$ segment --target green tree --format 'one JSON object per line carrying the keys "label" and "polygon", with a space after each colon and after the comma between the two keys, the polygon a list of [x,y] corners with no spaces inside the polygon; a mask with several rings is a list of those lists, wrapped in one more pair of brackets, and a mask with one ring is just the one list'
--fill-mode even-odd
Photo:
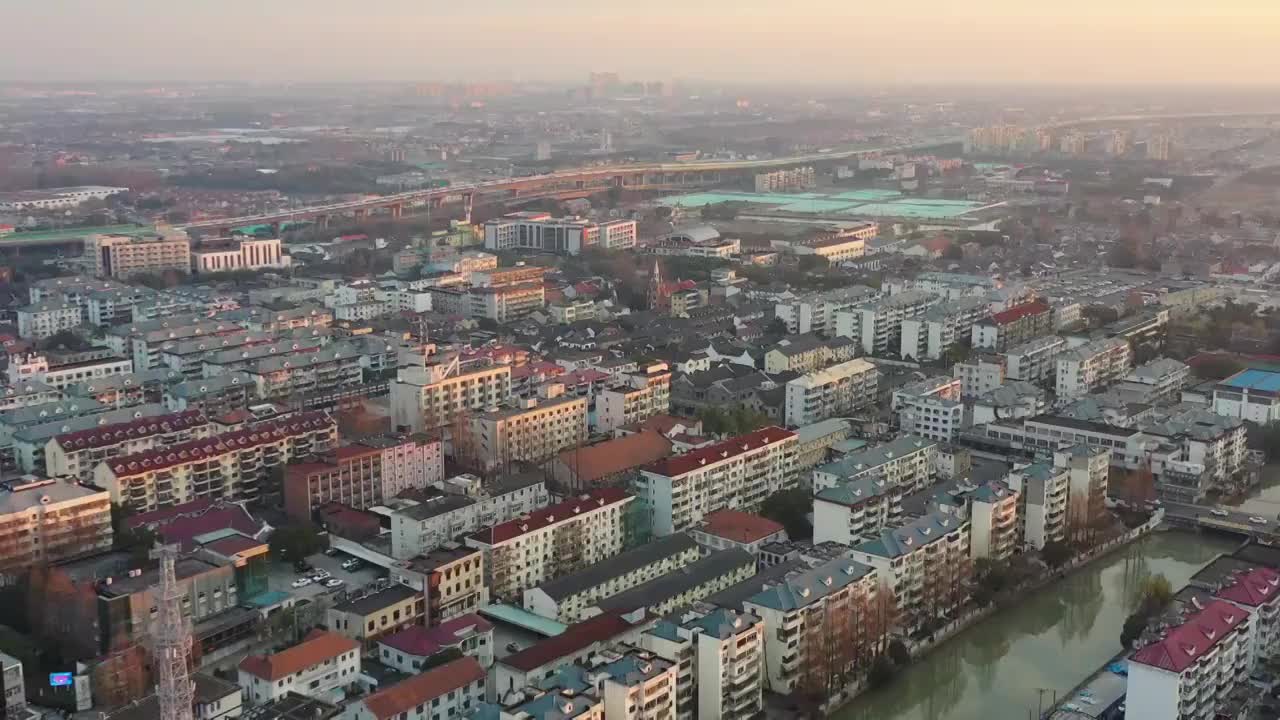
{"label": "green tree", "polygon": [[286,525],[275,530],[270,537],[269,546],[271,554],[276,560],[292,562],[303,559],[324,549],[324,543],[315,527],[309,523]]}
{"label": "green tree", "polygon": [[813,530],[807,516],[812,507],[812,497],[805,489],[793,488],[776,492],[764,500],[760,509],[761,515],[783,525],[791,539],[805,539],[811,537]]}
{"label": "green tree", "polygon": [[1156,610],[1162,608],[1172,601],[1174,592],[1170,582],[1163,574],[1153,574],[1143,579],[1139,587],[1140,604],[1144,605]]}

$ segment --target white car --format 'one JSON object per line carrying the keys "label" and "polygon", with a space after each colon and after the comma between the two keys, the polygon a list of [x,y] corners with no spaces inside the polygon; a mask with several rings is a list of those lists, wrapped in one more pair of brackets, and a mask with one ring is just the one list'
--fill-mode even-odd
{"label": "white car", "polygon": [[301,577],[292,582],[291,586],[294,588],[300,588],[305,587],[311,584],[312,580],[307,577]]}
{"label": "white car", "polygon": [[1229,515],[1228,511],[1220,508],[1215,508],[1210,510],[1210,515],[1217,517],[1228,517]]}
{"label": "white car", "polygon": [[1261,517],[1257,516],[1253,516],[1248,519],[1249,523],[1263,525],[1267,524],[1267,520]]}
{"label": "white car", "polygon": [[340,586],[344,584],[343,580],[336,578],[330,578],[322,582],[326,588],[335,588]]}
{"label": "white car", "polygon": [[313,582],[320,582],[328,579],[332,576],[327,570],[319,569],[311,574],[310,577]]}

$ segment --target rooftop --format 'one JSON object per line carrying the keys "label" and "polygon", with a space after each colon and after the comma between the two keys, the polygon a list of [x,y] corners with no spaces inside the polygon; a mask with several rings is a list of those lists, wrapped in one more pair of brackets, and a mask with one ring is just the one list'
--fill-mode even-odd
{"label": "rooftop", "polygon": [[905,435],[883,445],[854,452],[837,461],[817,467],[816,471],[844,477],[853,477],[874,469],[917,452],[939,446],[935,441],[911,435]]}
{"label": "rooftop", "polygon": [[48,504],[54,504],[87,498],[97,495],[102,495],[107,491],[97,488],[89,487],[59,479],[43,479],[32,482],[7,484],[0,492],[0,516],[23,512]]}
{"label": "rooftop", "polygon": [[527,648],[498,661],[512,668],[527,672],[540,668],[558,659],[578,653],[594,644],[607,642],[631,630],[634,625],[620,612],[607,612],[570,626],[563,633],[540,641]]}
{"label": "rooftop", "polygon": [[482,666],[472,657],[465,656],[431,669],[372,694],[360,701],[376,720],[390,720],[426,703],[485,678],[486,674]]}
{"label": "rooftop", "polygon": [[107,462],[113,474],[120,477],[162,470],[170,467],[204,460],[237,450],[276,442],[286,437],[333,426],[334,421],[324,412],[310,412],[275,421],[214,436],[127,456],[117,457]]}
{"label": "rooftop", "polygon": [[698,556],[700,547],[686,533],[676,533],[654,540],[610,558],[608,562],[597,563],[577,572],[545,582],[539,588],[554,600],[561,600],[665,559],[688,553]]}
{"label": "rooftop", "polygon": [[727,460],[748,452],[760,449],[798,436],[794,432],[775,426],[766,428],[742,435],[681,455],[660,460],[644,468],[648,472],[667,477],[673,477],[683,475],[708,465]]}
{"label": "rooftop", "polygon": [[559,456],[560,461],[576,474],[579,483],[591,484],[620,472],[654,462],[670,455],[673,443],[660,433],[651,431],[642,431],[592,445],[562,452]]}
{"label": "rooftop", "polygon": [[262,679],[274,682],[312,666],[337,657],[347,652],[358,652],[360,646],[358,642],[336,633],[319,630],[313,630],[302,642],[279,652],[268,655],[250,655],[240,662],[239,669]]}
{"label": "rooftop", "polygon": [[727,508],[715,511],[705,516],[696,530],[742,544],[754,543],[776,534],[785,532],[784,526],[763,516]]}
{"label": "rooftop", "polygon": [[543,529],[573,516],[601,508],[630,501],[633,496],[619,488],[599,488],[507,522],[501,523],[476,533],[470,536],[480,542],[493,545],[511,540],[537,530]]}
{"label": "rooftop", "polygon": [[1202,656],[1207,653],[1220,641],[1248,619],[1248,612],[1227,602],[1219,600],[1211,602],[1200,611],[1190,617],[1181,625],[1172,629],[1161,639],[1141,649],[1132,656],[1131,661],[1164,670],[1180,673],[1190,667]]}
{"label": "rooftop", "polygon": [[714,552],[678,569],[596,603],[597,607],[604,611],[616,610],[626,612],[644,608],[655,607],[711,580],[733,572],[741,568],[748,567],[754,572],[756,565],[755,557],[738,547]]}
{"label": "rooftop", "polygon": [[1256,390],[1271,393],[1280,393],[1280,373],[1257,369],[1246,369],[1231,376],[1221,382],[1222,386],[1239,389]]}
{"label": "rooftop", "polygon": [[786,612],[805,607],[861,579],[873,571],[870,567],[856,562],[848,558],[837,558],[812,568],[789,575],[779,583],[766,588],[745,601],[752,604]]}
{"label": "rooftop", "polygon": [[946,536],[964,525],[962,521],[956,518],[939,514],[930,514],[912,521],[900,527],[881,531],[877,538],[858,545],[853,549],[873,555],[889,558],[901,557]]}
{"label": "rooftop", "polygon": [[332,609],[338,612],[348,613],[356,615],[365,616],[404,602],[410,599],[421,595],[421,591],[399,584],[394,584],[385,589],[362,597],[335,605]]}
{"label": "rooftop", "polygon": [[55,441],[66,451],[78,451],[99,448],[122,443],[135,439],[161,434],[180,432],[202,426],[208,423],[202,412],[194,410],[160,416],[142,418],[120,423],[104,425],[85,430],[66,433],[55,437]]}
{"label": "rooftop", "polygon": [[491,631],[494,625],[476,614],[470,613],[446,621],[430,628],[420,625],[415,625],[386,637],[379,639],[379,643],[408,654],[422,657],[429,656],[445,648],[452,646],[473,635]]}

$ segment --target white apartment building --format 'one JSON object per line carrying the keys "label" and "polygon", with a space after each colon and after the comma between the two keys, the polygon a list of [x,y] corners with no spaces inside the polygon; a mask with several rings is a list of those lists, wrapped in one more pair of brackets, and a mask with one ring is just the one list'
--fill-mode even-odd
{"label": "white apartment building", "polygon": [[487,412],[473,416],[470,421],[471,447],[463,449],[455,437],[454,454],[470,454],[487,469],[506,467],[518,462],[539,463],[552,457],[562,450],[585,444],[588,433],[588,401],[587,397],[565,396],[562,384],[543,385],[544,398],[517,398],[515,408]]}
{"label": "white apartment building", "polygon": [[794,464],[799,442],[796,433],[777,427],[769,427],[694,450],[682,455],[666,458],[641,469],[634,486],[641,499],[653,513],[652,528],[655,535],[667,535],[694,527],[713,511],[724,508],[753,509],[771,494],[794,485]]}
{"label": "white apartment building", "polygon": [[968,599],[969,569],[971,565],[970,524],[965,520],[947,515],[929,514],[894,529],[881,531],[878,537],[855,546],[848,552],[850,559],[874,568],[884,591],[892,592],[897,604],[899,626],[911,632],[931,615],[937,616],[960,608]]}
{"label": "white apartment building", "polygon": [[397,500],[391,516],[391,553],[395,559],[406,560],[431,552],[460,535],[503,523],[546,507],[551,500],[544,481],[533,475],[516,475],[507,481],[485,488],[476,476],[463,475],[451,478],[444,483],[446,494],[423,501]]}
{"label": "white apartment building", "polygon": [[120,423],[105,424],[89,429],[59,434],[48,441],[45,447],[45,470],[52,476],[72,476],[84,481],[92,481],[97,465],[108,460],[209,437],[214,428],[200,411],[186,411],[173,414],[135,419]]}
{"label": "white apartment building", "polygon": [[911,290],[922,291],[943,296],[948,300],[956,300],[967,297],[984,297],[1001,288],[1001,282],[992,277],[958,273],[932,272],[922,272],[911,278],[894,278],[886,281],[886,286],[892,295]]}
{"label": "white apartment building", "polygon": [[319,348],[279,354],[257,360],[244,367],[243,371],[253,383],[258,397],[265,399],[300,397],[363,385],[362,357],[358,347],[346,342],[335,342]]}
{"label": "white apartment building", "polygon": [[643,421],[655,415],[667,414],[670,409],[671,372],[666,363],[650,363],[636,372],[625,374],[620,385],[601,390],[596,399],[596,431],[609,434],[622,427]]}
{"label": "white apartment building", "polygon": [[980,397],[999,387],[1003,386],[1006,378],[1006,369],[1004,359],[998,356],[977,355],[972,360],[954,364],[952,373],[961,383],[961,396],[965,398],[973,398]]}
{"label": "white apartment building", "polygon": [[1067,341],[1060,336],[1050,335],[1034,339],[1009,349],[1005,354],[1005,374],[1008,379],[1039,383],[1050,383],[1055,380],[1057,367],[1056,362],[1058,355],[1068,349]]}
{"label": "white apartment building", "polygon": [[901,436],[886,444],[854,452],[836,461],[819,466],[813,470],[812,486],[815,492],[834,487],[839,483],[866,478],[883,479],[909,493],[923,489],[932,482],[937,470],[939,442],[923,438],[910,436]]}
{"label": "white apartment building", "polygon": [[674,718],[676,709],[678,664],[658,658],[645,651],[632,650],[618,657],[605,656],[610,661],[586,672],[587,680],[594,686],[595,694],[603,703],[606,719],[649,720],[653,718]]}
{"label": "white apartment building", "polygon": [[1055,390],[1058,398],[1077,398],[1088,394],[1097,388],[1123,376],[1129,371],[1132,359],[1132,349],[1128,342],[1119,338],[1108,338],[1090,342],[1063,352],[1056,359],[1056,375]]}
{"label": "white apartment building", "polygon": [[59,365],[51,365],[45,355],[35,353],[25,354],[10,355],[10,363],[7,371],[11,384],[33,381],[41,382],[61,391],[72,385],[97,381],[115,375],[128,374],[134,372],[132,360],[113,357],[88,360]]}
{"label": "white apartment building", "polygon": [[787,382],[784,397],[784,421],[786,425],[794,427],[809,425],[829,418],[848,415],[874,404],[877,392],[879,372],[874,364],[862,359],[854,359],[803,375]]}
{"label": "white apartment building", "polygon": [[775,303],[775,316],[786,324],[788,332],[801,334],[812,333],[821,333],[829,336],[836,334],[836,313],[850,310],[879,296],[880,292],[870,287],[854,285],[842,288],[805,294],[788,301]]}
{"label": "white apartment building", "polygon": [[46,338],[63,331],[72,329],[82,324],[82,313],[78,306],[57,300],[46,300],[16,309],[18,334],[21,338],[38,340]]}
{"label": "white apartment building", "polygon": [[545,308],[545,290],[541,281],[535,282],[497,286],[473,287],[468,290],[469,295],[468,318],[485,318],[501,324],[521,319]]}
{"label": "white apartment building", "polygon": [[775,192],[783,192],[793,190],[809,189],[816,186],[816,176],[814,168],[806,166],[798,168],[782,169],[770,172],[755,174],[754,179],[754,185],[756,193]]}
{"label": "white apartment building", "polygon": [[829,541],[848,546],[857,544],[886,528],[899,525],[903,520],[901,500],[904,494],[902,487],[879,478],[864,477],[817,491],[813,499],[813,543],[818,544]]}
{"label": "white apartment building", "polygon": [[881,355],[900,348],[902,327],[905,320],[922,317],[928,309],[942,302],[941,296],[923,292],[909,291],[859,306],[851,310],[836,313],[835,335],[854,338],[859,341],[863,352],[869,355]]}
{"label": "white apartment building", "polygon": [[330,697],[332,692],[356,682],[361,671],[360,643],[336,633],[314,629],[301,643],[269,655],[251,655],[243,659],[238,665],[238,680],[245,699],[252,705],[269,704],[294,692],[309,697],[324,699]]}
{"label": "white apartment building", "polygon": [[600,488],[480,531],[467,537],[466,544],[484,551],[489,572],[491,596],[506,601],[518,601],[525,590],[616,556],[622,550],[624,539],[624,516],[634,497],[619,488]]}
{"label": "white apartment building", "polygon": [[770,691],[780,694],[823,692],[829,673],[843,673],[851,668],[862,647],[848,619],[861,612],[874,611],[880,583],[877,572],[867,565],[844,556],[790,576],[743,601],[743,610],[762,619],[764,627],[764,658],[765,680]]}
{"label": "white apartment building", "polygon": [[[663,618],[641,636],[641,646],[662,658],[678,665],[677,686],[682,690],[678,695],[675,720],[693,720],[697,718],[722,718],[726,720],[749,720],[763,711],[762,683],[765,630],[763,620],[753,615],[696,602],[677,617]],[[694,688],[693,692],[682,692],[686,688]]]}
{"label": "white apartment building", "polygon": [[523,607],[543,617],[551,618],[568,625],[579,622],[589,617],[587,610],[599,602],[685,567],[702,557],[701,547],[686,533],[676,533],[650,542],[615,556],[607,562],[588,567],[580,571],[554,579],[523,592]]}
{"label": "white apartment building", "polygon": [[630,220],[616,220],[600,223],[578,217],[553,218],[549,213],[525,211],[512,213],[486,222],[484,226],[484,248],[489,251],[528,250],[575,255],[590,247],[599,247],[605,249],[624,249],[635,246],[637,222]]}
{"label": "white apartment building", "polygon": [[1248,684],[1253,667],[1253,627],[1256,621],[1248,611],[1222,600],[1213,600],[1178,626],[1167,631],[1161,639],[1140,649],[1129,659],[1126,700],[1127,717],[1178,720],[1210,720],[1226,707],[1227,699],[1235,688]]}
{"label": "white apartment building", "polygon": [[961,394],[961,380],[945,376],[921,380],[893,392],[891,410],[895,413],[900,431],[907,434],[945,442],[953,442],[964,425],[964,407],[960,400]]}
{"label": "white apartment building", "polygon": [[113,534],[110,497],[104,490],[59,479],[36,479],[28,481],[29,475],[0,488],[0,575],[15,577],[32,567],[53,565],[65,560],[106,551],[112,547]]}
{"label": "white apartment building", "polygon": [[456,357],[450,361],[420,365],[415,364],[400,368],[397,379],[390,385],[390,400],[393,426],[417,432],[449,425],[461,413],[468,411],[482,411],[505,404],[511,398],[511,368],[506,365],[461,365]]}
{"label": "white apartment building", "polygon": [[231,271],[287,268],[291,263],[290,256],[283,254],[280,238],[243,238],[228,244],[199,245],[191,250],[192,270],[197,274],[205,274]]}
{"label": "white apartment building", "polygon": [[1256,369],[1246,369],[1237,373],[1215,385],[1212,397],[1212,407],[1214,412],[1220,415],[1247,420],[1263,425],[1274,422],[1280,421],[1280,373]]}
{"label": "white apartment building", "polygon": [[1066,534],[1067,511],[1069,499],[1071,480],[1067,468],[1043,462],[1016,469],[1005,478],[1008,485],[1019,497],[1024,547],[1040,550],[1048,544],[1064,541]]}
{"label": "white apartment building", "polygon": [[1001,481],[992,481],[976,487],[962,487],[958,497],[964,504],[964,511],[971,528],[970,547],[972,559],[984,558],[999,561],[1007,560],[1022,549],[1019,522],[1020,494]]}
{"label": "white apartment building", "polygon": [[1181,388],[1187,384],[1192,369],[1184,363],[1168,358],[1158,358],[1127,372],[1116,385],[1117,389],[1143,398],[1148,404],[1160,404],[1180,401],[1181,396]]}
{"label": "white apartment building", "polygon": [[40,381],[19,378],[16,383],[11,380],[9,384],[0,387],[0,412],[6,412],[12,410],[55,402],[63,399],[64,395],[60,390]]}
{"label": "white apartment building", "polygon": [[920,362],[934,361],[943,357],[951,347],[969,338],[974,324],[987,316],[989,304],[983,297],[962,297],[929,308],[918,317],[904,319],[901,324],[900,357],[913,359]]}
{"label": "white apartment building", "polygon": [[144,236],[124,235],[94,235],[86,239],[86,252],[93,259],[95,275],[102,278],[125,279],[136,275],[175,272],[185,275],[191,272],[190,239],[182,232],[165,235],[153,234]]}

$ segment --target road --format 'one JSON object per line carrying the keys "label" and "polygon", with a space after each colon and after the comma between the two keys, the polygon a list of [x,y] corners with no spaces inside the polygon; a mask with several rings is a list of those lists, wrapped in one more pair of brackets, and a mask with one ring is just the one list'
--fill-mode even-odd
{"label": "road", "polygon": [[1262,524],[1250,522],[1250,517],[1260,517],[1247,512],[1226,508],[1219,509],[1226,512],[1225,516],[1212,514],[1215,507],[1180,503],[1163,503],[1167,516],[1190,520],[1195,519],[1201,523],[1226,529],[1237,529],[1242,532],[1259,533],[1280,533],[1280,524],[1275,517],[1265,517],[1266,522]]}

